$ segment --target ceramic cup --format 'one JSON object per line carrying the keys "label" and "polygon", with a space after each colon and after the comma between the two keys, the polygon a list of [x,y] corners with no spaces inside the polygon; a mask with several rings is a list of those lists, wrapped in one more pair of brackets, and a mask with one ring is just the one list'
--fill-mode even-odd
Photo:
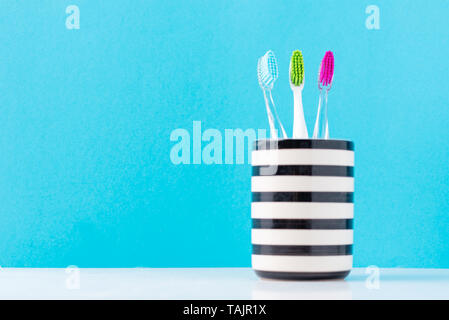
{"label": "ceramic cup", "polygon": [[252,267],[260,277],[267,278],[301,280],[345,278],[352,268],[354,172],[354,142],[344,140],[288,139],[280,140],[261,140],[255,141],[252,153],[252,177],[251,181],[252,201],[251,209],[252,225]]}

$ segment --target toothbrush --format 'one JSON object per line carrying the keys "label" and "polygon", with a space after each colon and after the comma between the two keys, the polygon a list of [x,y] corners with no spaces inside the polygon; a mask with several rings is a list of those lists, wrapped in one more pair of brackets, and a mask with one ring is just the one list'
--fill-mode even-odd
{"label": "toothbrush", "polygon": [[289,74],[291,91],[293,91],[294,103],[294,111],[293,134],[293,139],[308,139],[308,133],[303,111],[302,98],[302,92],[304,85],[304,64],[302,52],[297,50],[292,53],[290,64],[290,70]]}
{"label": "toothbrush", "polygon": [[318,78],[318,87],[320,92],[317,116],[314,129],[313,138],[316,139],[329,139],[329,133],[327,112],[328,94],[332,83],[334,71],[334,57],[332,51],[327,51],[321,63]]}
{"label": "toothbrush", "polygon": [[258,65],[257,69],[259,85],[262,90],[264,97],[267,114],[268,118],[271,136],[272,138],[277,139],[277,131],[275,128],[273,114],[272,114],[270,109],[269,104],[264,86],[262,82],[261,59],[263,58],[259,58],[258,61]]}
{"label": "toothbrush", "polygon": [[267,53],[258,60],[258,78],[259,84],[263,92],[266,107],[269,123],[271,135],[272,138],[276,139],[278,138],[274,118],[269,105],[271,101],[276,119],[282,131],[283,137],[286,138],[287,136],[284,128],[277,113],[271,91],[278,76],[278,71],[277,62],[273,52],[270,49]]}

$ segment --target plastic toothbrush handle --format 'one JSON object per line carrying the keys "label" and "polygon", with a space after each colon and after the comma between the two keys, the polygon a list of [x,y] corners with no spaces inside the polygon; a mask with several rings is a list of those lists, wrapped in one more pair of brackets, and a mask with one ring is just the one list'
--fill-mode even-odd
{"label": "plastic toothbrush handle", "polygon": [[274,102],[271,92],[271,89],[269,92],[269,96],[272,104],[275,116],[280,127],[283,135],[283,138],[287,138],[287,136],[286,132],[278,115]]}
{"label": "plastic toothbrush handle", "polygon": [[313,138],[316,139],[329,139],[329,132],[328,123],[327,110],[328,90],[324,88],[320,90],[318,109],[317,116],[315,124]]}
{"label": "plastic toothbrush handle", "polygon": [[308,137],[308,133],[306,124],[304,116],[302,100],[302,90],[298,89],[294,89],[293,91],[294,101],[294,111],[293,134],[293,138],[298,139],[307,139]]}
{"label": "plastic toothbrush handle", "polygon": [[266,107],[269,124],[271,136],[272,138],[276,139],[278,138],[277,133],[277,131],[274,124],[274,118],[272,113],[270,109],[268,99],[265,90],[263,90],[263,93]]}

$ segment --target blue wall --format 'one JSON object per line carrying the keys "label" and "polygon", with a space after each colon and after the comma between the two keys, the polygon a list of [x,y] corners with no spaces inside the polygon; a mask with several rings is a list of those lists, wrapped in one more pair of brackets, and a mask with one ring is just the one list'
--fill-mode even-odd
{"label": "blue wall", "polygon": [[[302,48],[306,65],[306,85],[303,93],[306,117],[311,132],[317,105],[316,72],[325,50],[334,50],[336,62],[334,84],[329,99],[331,136],[352,139],[356,142],[356,183],[355,266],[377,265],[383,267],[449,267],[449,119],[448,97],[449,7],[447,0],[429,1],[230,1],[25,1],[3,0],[0,6],[0,265],[6,267],[63,267],[74,264],[83,267],[187,267],[250,266],[250,165],[173,165],[170,159],[170,133],[178,127],[192,131],[192,122],[197,119],[206,128],[267,128],[263,99],[256,78],[256,60],[269,48],[276,52],[280,67],[280,77],[273,91],[282,119],[290,132],[292,99],[288,81],[288,64],[291,51]],[[380,30],[367,30],[365,9],[370,3],[380,7]],[[80,9],[80,30],[66,30],[66,6],[76,4]]]}

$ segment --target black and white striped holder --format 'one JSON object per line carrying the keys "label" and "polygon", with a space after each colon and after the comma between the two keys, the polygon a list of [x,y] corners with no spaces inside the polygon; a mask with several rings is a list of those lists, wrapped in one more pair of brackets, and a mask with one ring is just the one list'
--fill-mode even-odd
{"label": "black and white striped holder", "polygon": [[261,140],[255,141],[252,153],[252,179],[251,183],[252,195],[251,215],[252,219],[252,267],[260,277],[267,278],[301,280],[345,278],[352,268],[354,167],[354,144],[350,141],[340,140],[284,139],[282,140]]}

